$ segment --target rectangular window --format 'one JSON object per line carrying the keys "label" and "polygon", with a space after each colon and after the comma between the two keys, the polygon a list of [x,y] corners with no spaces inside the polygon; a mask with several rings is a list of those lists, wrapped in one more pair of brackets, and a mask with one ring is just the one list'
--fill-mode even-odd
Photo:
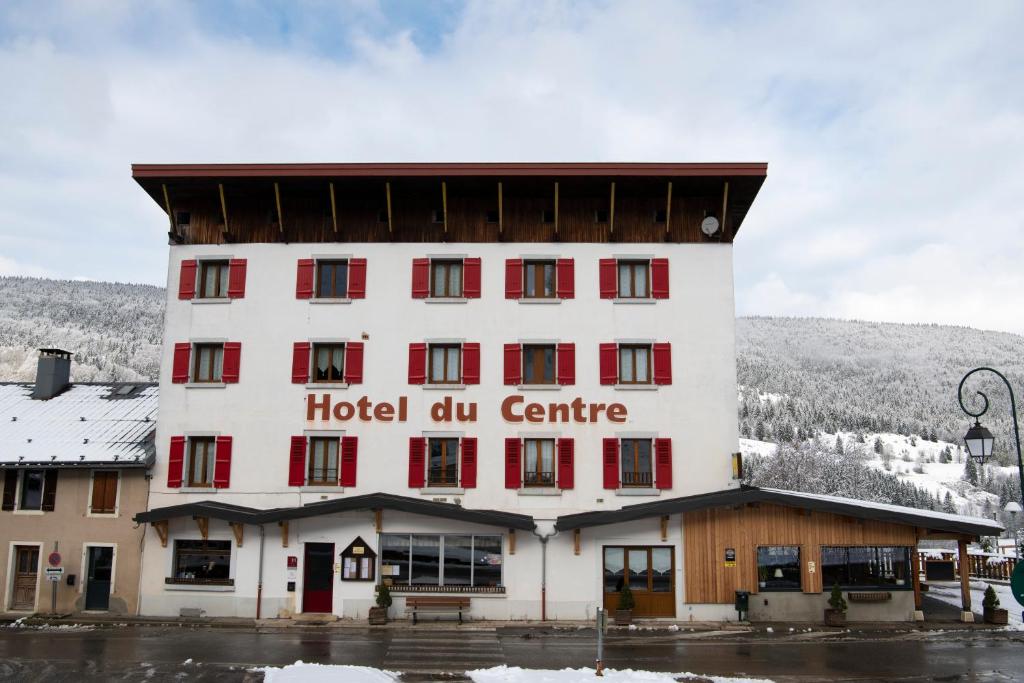
{"label": "rectangular window", "polygon": [[314,369],[312,378],[312,382],[339,383],[344,382],[344,354],[345,348],[344,344],[339,343],[325,344],[313,344]]}
{"label": "rectangular window", "polygon": [[556,294],[555,280],[556,276],[555,261],[524,261],[524,283],[523,294],[524,298],[554,298]]}
{"label": "rectangular window", "polygon": [[503,544],[502,537],[494,535],[381,534],[381,579],[387,584],[400,590],[404,587],[411,590],[447,586],[463,589],[480,588],[498,588],[502,587]]}
{"label": "rectangular window", "polygon": [[673,572],[674,560],[671,547],[657,547],[643,546],[637,547],[605,546],[603,550],[603,589],[605,593],[620,593],[627,580],[631,590],[636,592],[667,593],[673,592]]}
{"label": "rectangular window", "polygon": [[189,438],[187,482],[189,487],[212,487],[215,458],[215,437],[192,437]]}
{"label": "rectangular window", "polygon": [[555,485],[554,461],[555,439],[524,439],[524,474],[523,485],[528,486],[543,486],[550,487]]}
{"label": "rectangular window", "polygon": [[618,287],[617,296],[621,298],[646,298],[650,296],[649,283],[649,261],[626,261],[622,260],[617,262],[618,280]]}
{"label": "rectangular window", "polygon": [[463,297],[463,262],[459,260],[432,260],[431,265],[431,297]]}
{"label": "rectangular window", "polygon": [[348,260],[317,260],[316,265],[317,270],[316,289],[316,298],[344,298],[348,296]]}
{"label": "rectangular window", "polygon": [[648,488],[653,486],[652,454],[652,443],[650,439],[622,439],[620,446],[621,482],[622,487],[644,487]]}
{"label": "rectangular window", "polygon": [[223,359],[224,344],[195,344],[195,356],[193,368],[193,381],[199,383],[217,383],[222,381]]}
{"label": "rectangular window", "polygon": [[45,477],[43,470],[28,470],[23,473],[19,509],[24,510],[41,510]]}
{"label": "rectangular window", "polygon": [[833,547],[821,547],[823,588],[827,590],[837,582],[844,589],[908,589],[912,588],[910,556],[911,548],[900,546],[869,546]]}
{"label": "rectangular window", "polygon": [[174,577],[168,582],[173,583],[228,585],[233,583],[230,577],[231,547],[230,541],[176,540],[175,544],[174,557]]}
{"label": "rectangular window", "polygon": [[801,576],[800,549],[796,546],[764,546],[757,548],[757,566],[759,586],[759,591],[801,591]]}
{"label": "rectangular window", "polygon": [[228,285],[228,261],[205,261],[200,261],[200,276],[198,298],[226,298]]}
{"label": "rectangular window", "polygon": [[461,346],[457,344],[429,344],[429,382],[436,384],[458,384],[461,380]]}
{"label": "rectangular window", "polygon": [[339,484],[338,455],[339,439],[332,437],[310,437],[309,442],[308,475],[307,481],[309,485],[324,486],[335,486]]}
{"label": "rectangular window", "polygon": [[427,480],[428,486],[458,486],[458,473],[459,438],[429,438],[428,443],[428,475]]}
{"label": "rectangular window", "polygon": [[555,358],[556,346],[552,345],[524,345],[522,350],[523,368],[523,384],[555,384]]}
{"label": "rectangular window", "polygon": [[93,514],[115,514],[117,505],[118,471],[95,471],[93,475],[90,511]]}
{"label": "rectangular window", "polygon": [[618,365],[619,375],[618,381],[622,384],[651,384],[651,345],[631,345],[623,344],[618,347],[619,361]]}

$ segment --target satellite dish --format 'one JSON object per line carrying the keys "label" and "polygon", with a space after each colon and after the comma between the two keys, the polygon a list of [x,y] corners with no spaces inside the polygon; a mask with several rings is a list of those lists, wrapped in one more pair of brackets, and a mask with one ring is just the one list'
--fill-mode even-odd
{"label": "satellite dish", "polygon": [[719,229],[719,220],[713,216],[709,216],[704,218],[701,224],[701,229],[704,234],[708,236],[714,235]]}

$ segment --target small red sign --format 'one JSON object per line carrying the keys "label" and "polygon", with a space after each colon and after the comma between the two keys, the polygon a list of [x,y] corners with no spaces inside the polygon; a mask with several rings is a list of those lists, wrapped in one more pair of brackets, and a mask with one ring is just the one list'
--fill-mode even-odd
{"label": "small red sign", "polygon": [[287,564],[288,568],[297,568],[297,556],[287,556]]}
{"label": "small red sign", "polygon": [[55,567],[60,566],[62,559],[61,555],[57,552],[51,552],[48,557],[48,561],[49,565]]}

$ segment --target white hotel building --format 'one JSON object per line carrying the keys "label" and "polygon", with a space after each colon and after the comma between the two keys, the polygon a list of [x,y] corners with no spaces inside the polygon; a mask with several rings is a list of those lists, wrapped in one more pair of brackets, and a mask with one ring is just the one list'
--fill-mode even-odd
{"label": "white hotel building", "polygon": [[[766,176],[766,164],[297,164],[293,165],[136,165],[132,174],[169,217],[170,257],[156,452],[148,511],[135,518],[149,523],[141,579],[141,614],[283,617],[310,612],[365,619],[378,583],[389,583],[399,618],[409,596],[454,595],[470,598],[469,617],[497,619],[583,619],[601,605],[614,607],[625,576],[636,598],[636,616],[688,619],[733,618],[733,590],[779,591],[770,608],[752,599],[753,613],[818,614],[833,577],[851,590],[887,588],[891,598],[864,618],[911,618],[915,609],[910,549],[923,534],[973,536],[981,523],[741,487],[735,475],[737,436],[732,242]],[[848,546],[857,546],[876,560],[861,567]]]}

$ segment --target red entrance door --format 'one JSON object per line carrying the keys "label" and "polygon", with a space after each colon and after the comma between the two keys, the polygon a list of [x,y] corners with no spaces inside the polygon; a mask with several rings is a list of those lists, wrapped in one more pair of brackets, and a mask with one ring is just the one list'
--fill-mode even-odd
{"label": "red entrance door", "polygon": [[302,611],[308,613],[332,613],[333,584],[334,545],[327,543],[306,543],[304,554],[304,571]]}

